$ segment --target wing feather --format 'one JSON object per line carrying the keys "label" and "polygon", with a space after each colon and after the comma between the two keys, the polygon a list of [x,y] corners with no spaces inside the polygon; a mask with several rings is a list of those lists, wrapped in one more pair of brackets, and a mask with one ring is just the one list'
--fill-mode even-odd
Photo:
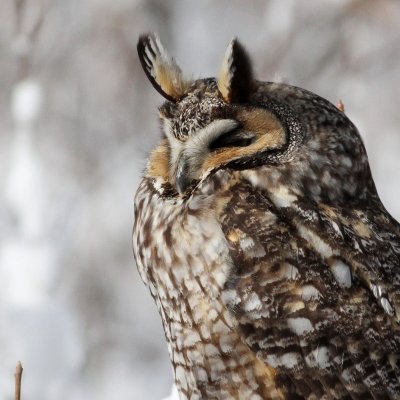
{"label": "wing feather", "polygon": [[277,208],[265,192],[245,181],[238,181],[235,187],[230,188],[231,197],[220,214],[221,226],[227,241],[233,266],[225,289],[235,293],[235,304],[227,302],[227,306],[238,320],[243,339],[262,361],[276,369],[283,384],[289,385],[289,392],[305,398],[350,399],[400,399],[398,359],[400,340],[398,321],[399,310],[400,254],[400,231],[383,209],[373,204],[368,207],[344,210],[310,202],[310,199],[298,199],[291,207]]}

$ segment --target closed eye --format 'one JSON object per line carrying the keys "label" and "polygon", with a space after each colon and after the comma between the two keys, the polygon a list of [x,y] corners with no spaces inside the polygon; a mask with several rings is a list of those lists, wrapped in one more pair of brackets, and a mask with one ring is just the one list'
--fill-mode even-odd
{"label": "closed eye", "polygon": [[255,134],[250,132],[242,131],[237,129],[225,133],[209,144],[209,148],[211,151],[216,150],[221,148],[232,147],[244,147],[248,146],[254,142],[255,138]]}

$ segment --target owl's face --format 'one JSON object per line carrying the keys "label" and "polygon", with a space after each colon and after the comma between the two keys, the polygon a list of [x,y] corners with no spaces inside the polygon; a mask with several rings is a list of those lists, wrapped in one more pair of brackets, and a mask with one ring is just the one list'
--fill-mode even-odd
{"label": "owl's face", "polygon": [[289,185],[296,191],[305,193],[317,201],[324,200],[346,201],[350,198],[363,196],[372,191],[369,167],[361,140],[355,128],[343,113],[327,101],[307,91],[287,85],[254,81],[250,60],[242,46],[234,38],[228,47],[217,79],[211,78],[192,81],[186,81],[174,60],[168,56],[156,35],[142,36],[138,44],[138,51],[143,68],[153,85],[167,100],[159,110],[164,139],[151,155],[147,171],[148,176],[161,179],[173,189],[174,195],[184,195],[193,188],[196,183],[211,172],[222,168],[247,169],[264,168],[264,173],[271,174],[271,186]]}
{"label": "owl's face", "polygon": [[176,186],[178,192],[182,193],[190,186],[193,181],[200,179],[203,174],[247,157],[253,157],[265,150],[276,150],[283,149],[286,144],[285,130],[279,120],[269,110],[249,105],[236,106],[225,102],[219,94],[215,80],[197,82],[193,86],[193,90],[189,90],[185,97],[177,103],[166,103],[160,110],[163,131],[166,137],[165,145],[168,152],[168,179],[171,184]]}

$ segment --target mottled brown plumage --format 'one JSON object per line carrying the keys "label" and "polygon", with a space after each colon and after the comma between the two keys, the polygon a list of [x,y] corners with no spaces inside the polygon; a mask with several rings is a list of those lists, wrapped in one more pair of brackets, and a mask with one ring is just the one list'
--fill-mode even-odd
{"label": "mottled brown plumage", "polygon": [[287,85],[259,82],[252,77],[250,61],[243,48],[234,40],[228,48],[218,80],[211,78],[191,82],[183,79],[181,71],[169,57],[156,37],[151,35],[140,38],[139,55],[152,83],[168,100],[160,109],[164,139],[151,155],[148,166],[135,198],[134,252],[141,277],[149,288],[161,314],[180,399],[400,399],[400,226],[387,212],[379,200],[371,175],[365,150],[357,130],[345,114],[327,101],[308,91]]}

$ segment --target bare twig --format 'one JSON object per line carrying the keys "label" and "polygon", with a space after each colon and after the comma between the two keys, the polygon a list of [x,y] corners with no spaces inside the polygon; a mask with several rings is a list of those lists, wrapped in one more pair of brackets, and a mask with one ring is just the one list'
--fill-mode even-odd
{"label": "bare twig", "polygon": [[29,33],[28,32],[31,41],[33,43],[37,41],[37,38],[43,25],[46,15],[50,5],[50,0],[42,0],[41,4],[41,8],[39,14],[36,19]]}
{"label": "bare twig", "polygon": [[21,385],[22,375],[23,369],[20,361],[19,360],[16,367],[15,378],[15,400],[20,400],[21,398]]}
{"label": "bare twig", "polygon": [[22,30],[22,17],[24,6],[25,1],[23,0],[15,0],[14,4],[15,6],[15,26],[16,30],[15,34],[16,36],[20,34]]}
{"label": "bare twig", "polygon": [[41,0],[38,12],[28,21],[25,15],[29,15],[29,9],[27,0],[14,0],[15,16],[15,26],[14,49],[16,53],[18,67],[17,68],[17,78],[20,80],[24,79],[29,75],[32,65],[32,53],[43,25],[51,0]]}

